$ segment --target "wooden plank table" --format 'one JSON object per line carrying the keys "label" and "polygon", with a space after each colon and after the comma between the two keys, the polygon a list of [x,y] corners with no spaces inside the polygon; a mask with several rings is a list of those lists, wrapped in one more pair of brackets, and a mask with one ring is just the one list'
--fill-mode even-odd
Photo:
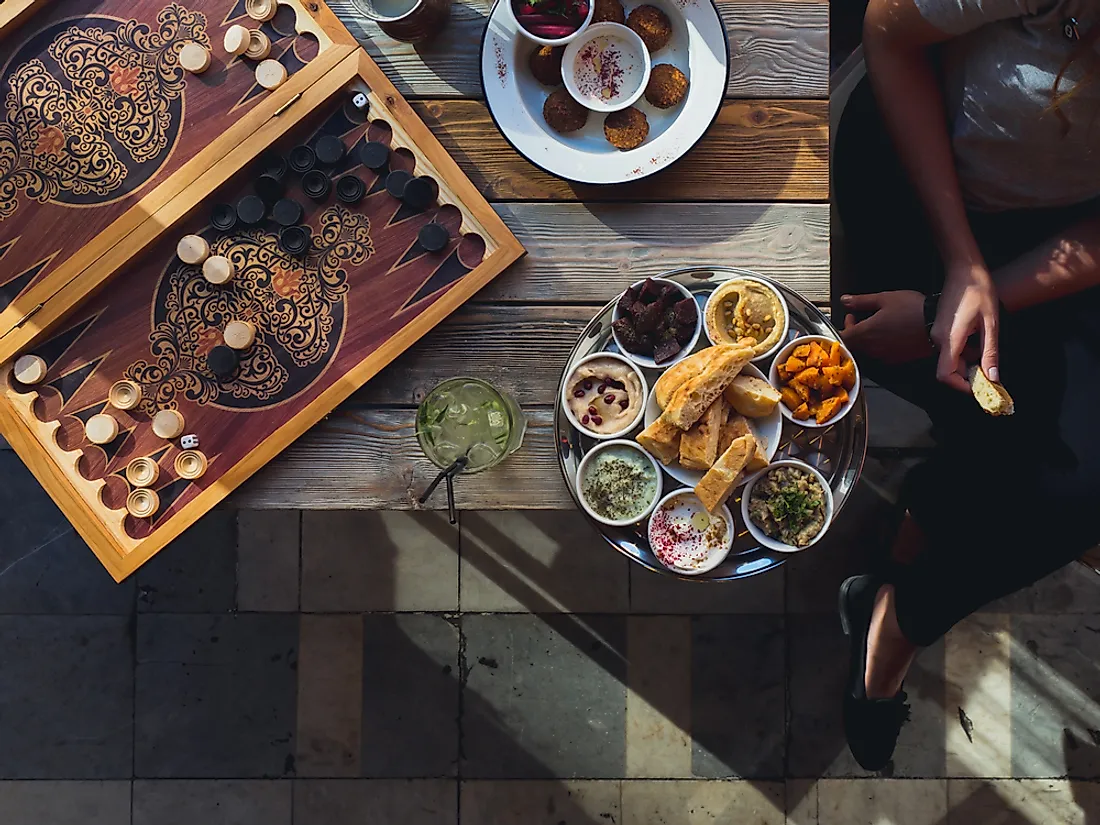
{"label": "wooden plank table", "polygon": [[[552,425],[554,399],[564,359],[585,322],[620,289],[640,278],[689,264],[741,266],[778,278],[819,304],[829,301],[828,132],[828,0],[718,0],[731,48],[731,71],[726,103],[706,137],[677,165],[651,178],[618,188],[573,185],[544,174],[514,152],[497,131],[482,100],[478,47],[490,4],[485,0],[456,0],[450,25],[433,43],[416,47],[394,41],[360,18],[349,0],[330,0],[330,5],[417,110],[527,248],[529,256],[511,268],[233,495],[237,505],[255,508],[410,508],[437,470],[421,454],[413,432],[415,406],[437,381],[459,374],[479,376],[514,394],[528,415],[529,429],[523,448],[498,468],[463,479],[455,486],[458,505],[466,509],[573,508],[558,469]],[[440,494],[428,506],[446,506]]]}

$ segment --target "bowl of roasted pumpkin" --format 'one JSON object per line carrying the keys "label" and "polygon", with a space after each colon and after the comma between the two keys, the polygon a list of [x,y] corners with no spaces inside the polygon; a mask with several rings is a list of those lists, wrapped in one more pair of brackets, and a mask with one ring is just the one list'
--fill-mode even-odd
{"label": "bowl of roasted pumpkin", "polygon": [[785,418],[799,425],[812,428],[830,426],[844,417],[853,406],[860,390],[860,375],[856,363],[848,349],[839,341],[823,336],[808,335],[799,337],[790,342],[777,353],[770,369],[769,382],[780,392],[781,402],[778,407]]}

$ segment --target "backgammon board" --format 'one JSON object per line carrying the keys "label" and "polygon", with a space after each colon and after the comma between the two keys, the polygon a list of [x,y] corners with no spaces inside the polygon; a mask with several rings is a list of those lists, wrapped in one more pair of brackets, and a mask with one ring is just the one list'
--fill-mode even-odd
{"label": "backgammon board", "polygon": [[[288,68],[289,81],[272,92],[258,86],[246,60],[219,52],[223,30],[232,24],[256,27],[243,0],[171,2],[45,2],[13,32],[2,29],[0,172],[0,430],[118,581],[131,573],[523,253],[517,241],[382,73],[322,4],[282,3],[268,27],[273,57]],[[177,66],[183,42],[198,42],[211,52],[212,66],[199,75]],[[180,432],[155,433],[153,423],[165,410],[183,422]],[[228,281],[204,275],[204,264],[214,258],[233,275]],[[121,404],[110,395],[119,384],[131,388],[131,403]],[[245,343],[229,340],[228,325],[252,332]],[[184,237],[203,250],[199,261],[179,246]],[[106,417],[118,435],[95,438]],[[418,180],[420,198],[397,184]],[[146,468],[146,478],[133,475],[135,458]],[[30,362],[41,370],[20,373],[15,366]],[[306,242],[295,249],[286,228]]]}

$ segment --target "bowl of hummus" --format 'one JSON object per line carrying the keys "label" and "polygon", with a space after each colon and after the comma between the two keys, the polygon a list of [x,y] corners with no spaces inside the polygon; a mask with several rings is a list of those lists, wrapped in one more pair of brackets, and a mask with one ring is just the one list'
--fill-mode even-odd
{"label": "bowl of hummus", "polygon": [[648,525],[648,536],[652,552],[665,567],[681,575],[692,576],[703,574],[717,567],[728,555],[735,537],[733,518],[729,508],[724,504],[714,513],[710,513],[691,489],[681,488],[668,494],[658,502]]}
{"label": "bowl of hummus", "polygon": [[634,441],[616,439],[601,443],[587,453],[578,466],[576,482],[578,497],[586,513],[600,523],[616,527],[628,526],[644,519],[651,513],[661,495],[663,484],[662,475],[657,462]]}
{"label": "bowl of hummus", "polygon": [[753,347],[753,361],[763,361],[771,357],[786,340],[789,329],[789,311],[785,300],[778,290],[763,280],[746,276],[742,276],[722,283],[710,296],[704,309],[704,325],[711,344],[731,344],[744,343]]}
{"label": "bowl of hummus", "polygon": [[742,493],[742,516],[750,535],[764,547],[780,552],[797,552],[812,546],[825,535],[833,516],[833,499],[831,489],[826,479],[817,469],[803,462],[789,459],[775,462],[749,479]]}
{"label": "bowl of hummus", "polygon": [[640,369],[623,356],[600,351],[577,361],[562,388],[561,404],[571,424],[582,433],[600,441],[627,434],[640,423],[644,414],[648,385]]}

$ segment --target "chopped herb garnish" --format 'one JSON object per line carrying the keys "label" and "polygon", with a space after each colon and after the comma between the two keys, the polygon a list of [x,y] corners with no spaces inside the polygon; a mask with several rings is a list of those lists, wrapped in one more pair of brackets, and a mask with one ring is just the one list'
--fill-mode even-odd
{"label": "chopped herb garnish", "polygon": [[817,498],[804,491],[793,489],[784,489],[774,494],[768,501],[767,506],[773,518],[777,521],[797,530],[809,521],[814,512],[820,505]]}

